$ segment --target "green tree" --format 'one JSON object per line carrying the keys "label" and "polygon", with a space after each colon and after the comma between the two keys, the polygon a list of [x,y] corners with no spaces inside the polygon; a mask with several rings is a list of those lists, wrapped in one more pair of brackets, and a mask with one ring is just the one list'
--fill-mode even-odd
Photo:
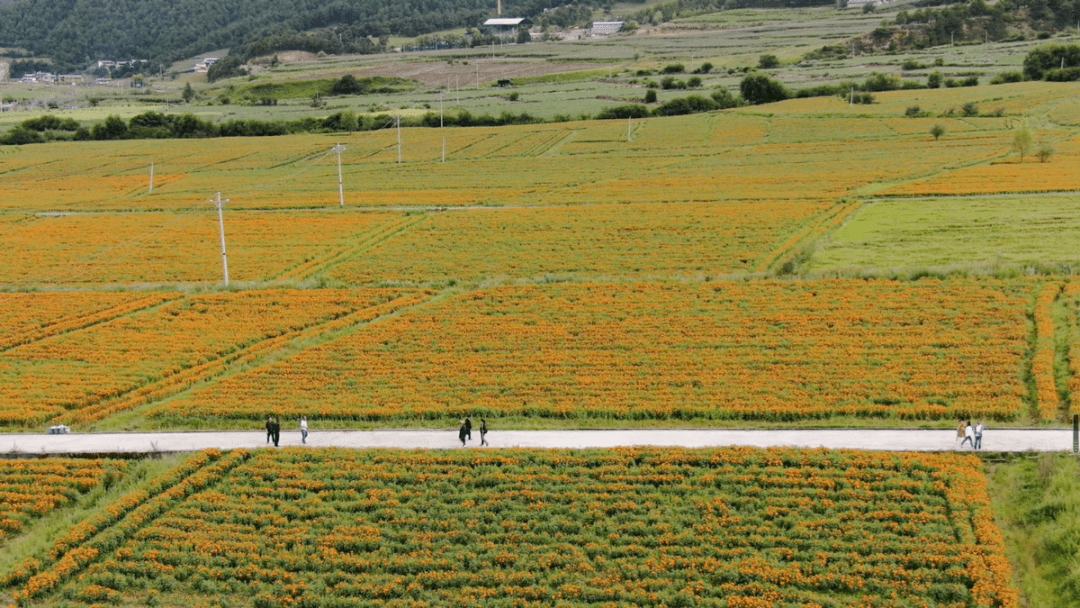
{"label": "green tree", "polygon": [[930,134],[934,137],[935,141],[939,139],[945,132],[945,128],[939,124],[934,124],[930,130]]}
{"label": "green tree", "polygon": [[649,89],[646,93],[644,99],[644,103],[657,103],[657,92],[653,89]]}
{"label": "green tree", "polygon": [[1036,152],[1036,156],[1040,163],[1044,163],[1048,162],[1052,155],[1054,151],[1052,147],[1048,144],[1042,144]]}
{"label": "green tree", "polygon": [[1023,163],[1024,157],[1026,155],[1030,152],[1033,145],[1033,138],[1030,132],[1026,127],[1022,127],[1015,132],[1013,140],[1013,148],[1020,153],[1020,162]]}
{"label": "green tree", "polygon": [[195,92],[189,81],[185,86],[182,92],[182,98],[185,103],[190,103],[195,97]]}
{"label": "green tree", "polygon": [[118,116],[112,115],[106,118],[104,122],[94,125],[91,131],[92,138],[96,140],[111,140],[124,139],[128,133],[128,124]]}
{"label": "green tree", "polygon": [[758,74],[751,74],[743,79],[740,84],[740,91],[744,100],[753,105],[771,103],[787,99],[789,95],[785,87],[780,83],[764,75]]}
{"label": "green tree", "polygon": [[759,63],[758,67],[761,69],[773,69],[780,66],[780,61],[777,56],[770,54],[766,54],[759,57]]}

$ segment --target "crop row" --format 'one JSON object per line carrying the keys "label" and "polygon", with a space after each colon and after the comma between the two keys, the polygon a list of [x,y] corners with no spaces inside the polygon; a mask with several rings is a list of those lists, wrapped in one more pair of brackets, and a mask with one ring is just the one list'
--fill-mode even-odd
{"label": "crop row", "polygon": [[233,454],[189,479],[202,480],[136,519],[133,514],[117,520],[124,533],[85,541],[82,551],[97,550],[59,577],[51,579],[65,559],[23,581],[17,597],[45,600],[54,592],[77,604],[111,601],[137,604],[212,601],[224,606],[460,606],[641,605],[822,607],[978,606],[1011,608],[1018,605],[1000,534],[993,524],[985,482],[975,458],[952,455],[873,454],[803,450],[738,448],[719,450],[645,449],[576,452],[511,450],[494,453],[297,450]]}
{"label": "crop row", "polygon": [[1003,421],[1026,415],[1025,352],[1029,349],[1027,310],[1037,282],[976,279],[907,282],[863,281],[582,284],[500,287],[464,294],[201,388],[150,411],[157,418],[216,417],[256,420],[265,415],[265,403],[277,403],[286,417],[365,420],[436,419],[462,415],[634,419],[760,419],[773,421],[825,419],[837,416],[928,420],[973,416]]}

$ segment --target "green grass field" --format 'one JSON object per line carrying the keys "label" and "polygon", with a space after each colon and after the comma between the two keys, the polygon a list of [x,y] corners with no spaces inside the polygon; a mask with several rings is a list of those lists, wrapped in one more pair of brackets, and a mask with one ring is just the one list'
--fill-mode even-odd
{"label": "green grass field", "polygon": [[804,270],[816,274],[901,274],[915,270],[991,272],[1031,265],[1076,269],[1080,256],[1080,194],[1060,194],[1043,196],[957,197],[904,200],[876,200],[868,202],[843,225],[817,247]]}

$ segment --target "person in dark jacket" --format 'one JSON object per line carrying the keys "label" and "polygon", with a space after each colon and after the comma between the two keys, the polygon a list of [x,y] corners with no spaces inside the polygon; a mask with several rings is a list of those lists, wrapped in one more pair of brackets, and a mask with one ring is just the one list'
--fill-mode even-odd
{"label": "person in dark jacket", "polygon": [[466,421],[463,421],[459,430],[459,438],[463,447],[466,445],[466,439],[468,432],[467,426],[466,425]]}
{"label": "person in dark jacket", "polygon": [[267,438],[266,442],[269,444],[273,436],[273,418],[270,416],[268,416],[265,427],[267,432]]}
{"label": "person in dark jacket", "polygon": [[276,448],[279,444],[280,434],[280,424],[277,419],[274,419],[271,425],[272,429],[273,441]]}
{"label": "person in dark jacket", "polygon": [[466,417],[464,421],[464,425],[466,430],[467,439],[471,441],[471,433],[472,425],[470,417]]}
{"label": "person in dark jacket", "polygon": [[481,446],[489,445],[486,440],[486,435],[488,431],[485,419],[481,419],[480,433],[481,437]]}

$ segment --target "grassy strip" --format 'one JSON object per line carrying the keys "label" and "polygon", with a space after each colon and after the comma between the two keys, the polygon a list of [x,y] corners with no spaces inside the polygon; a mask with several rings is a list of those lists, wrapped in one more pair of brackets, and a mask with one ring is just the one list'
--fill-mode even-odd
{"label": "grassy strip", "polygon": [[1020,606],[1046,608],[1069,608],[1080,605],[1080,571],[1075,566],[1075,556],[1080,554],[1080,466],[1075,457],[1067,454],[1041,454],[1034,456],[1017,456],[1004,463],[989,464],[988,474],[997,523],[1005,538],[1007,550],[1022,591]]}

